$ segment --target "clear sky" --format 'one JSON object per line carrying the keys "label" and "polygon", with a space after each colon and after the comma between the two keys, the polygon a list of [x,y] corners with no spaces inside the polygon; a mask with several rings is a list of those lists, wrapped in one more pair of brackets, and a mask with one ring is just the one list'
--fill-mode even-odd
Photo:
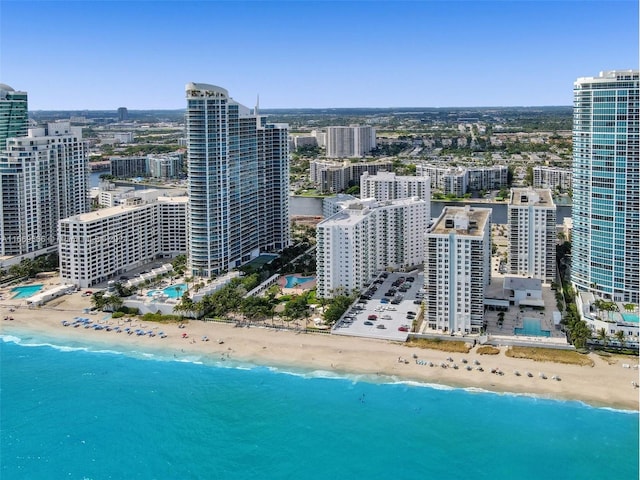
{"label": "clear sky", "polygon": [[186,107],[184,85],[192,81],[222,86],[237,101],[252,108],[259,94],[261,108],[521,106],[571,105],[573,82],[579,77],[597,75],[601,70],[638,69],[638,0],[507,1],[474,0],[356,1],[160,1],[56,1],[0,0],[0,82],[29,93],[29,110],[136,109],[174,109]]}

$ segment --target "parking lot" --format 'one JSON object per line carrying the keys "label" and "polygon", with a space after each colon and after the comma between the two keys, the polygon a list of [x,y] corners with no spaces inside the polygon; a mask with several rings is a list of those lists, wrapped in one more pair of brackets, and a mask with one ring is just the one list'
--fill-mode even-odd
{"label": "parking lot", "polygon": [[363,294],[342,317],[336,324],[332,330],[333,334],[376,338],[400,341],[406,341],[413,321],[420,313],[419,295],[423,285],[423,274],[416,271],[407,273],[403,272],[394,273],[382,272],[367,289],[363,289]]}

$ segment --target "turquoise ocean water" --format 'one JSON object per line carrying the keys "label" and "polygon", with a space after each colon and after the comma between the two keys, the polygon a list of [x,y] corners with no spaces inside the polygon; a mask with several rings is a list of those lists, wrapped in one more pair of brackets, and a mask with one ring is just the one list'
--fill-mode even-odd
{"label": "turquoise ocean water", "polygon": [[0,479],[27,479],[511,479],[638,479],[638,413],[586,406],[578,403],[388,381],[384,383],[362,377],[335,377],[319,372],[284,372],[264,367],[210,362],[200,359],[141,352],[124,354],[113,350],[95,351],[72,343],[62,345],[26,334],[3,335],[0,344]]}

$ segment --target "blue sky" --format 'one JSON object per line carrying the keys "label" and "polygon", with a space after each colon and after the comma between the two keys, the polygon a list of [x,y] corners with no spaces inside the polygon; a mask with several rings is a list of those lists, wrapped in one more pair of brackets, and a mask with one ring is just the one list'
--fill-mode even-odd
{"label": "blue sky", "polygon": [[259,93],[261,108],[392,107],[528,106],[572,104],[572,85],[577,77],[597,75],[601,70],[638,68],[638,1],[543,0],[355,1],[46,1],[0,0],[0,82],[29,93],[29,110],[115,109],[122,106],[132,109],[172,109],[185,107],[184,85],[189,81],[214,84],[226,88],[235,100],[252,107]]}

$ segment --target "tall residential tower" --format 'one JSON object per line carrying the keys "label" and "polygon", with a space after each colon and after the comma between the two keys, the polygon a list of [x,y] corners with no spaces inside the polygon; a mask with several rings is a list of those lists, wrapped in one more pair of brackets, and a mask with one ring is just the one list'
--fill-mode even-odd
{"label": "tall residential tower", "polygon": [[572,248],[572,281],[578,290],[591,292],[612,300],[634,303],[640,302],[639,290],[640,233],[639,107],[639,72],[630,70],[601,72],[599,76],[579,78],[574,84],[573,167]]}
{"label": "tall residential tower", "polygon": [[27,93],[15,90],[6,84],[0,84],[0,151],[4,150],[7,138],[25,136],[27,135],[28,123],[28,116]]}
{"label": "tall residential tower", "polygon": [[187,108],[186,121],[188,156],[189,197],[188,220],[188,256],[192,275],[208,277],[242,265],[266,251],[278,251],[288,246],[290,235],[288,202],[289,178],[288,124],[267,124],[264,117],[231,99],[226,89],[208,84],[190,83],[186,85]]}
{"label": "tall residential tower", "polygon": [[58,243],[58,223],[61,219],[86,212],[89,208],[88,195],[88,147],[80,127],[71,127],[69,122],[53,122],[42,128],[29,129],[27,136],[8,138],[6,152],[0,154],[0,256],[14,256],[42,250]]}
{"label": "tall residential tower", "polygon": [[557,242],[556,207],[550,189],[537,189],[529,188],[512,188],[508,208],[509,248],[509,273],[537,278],[550,284],[556,280],[556,246]]}

